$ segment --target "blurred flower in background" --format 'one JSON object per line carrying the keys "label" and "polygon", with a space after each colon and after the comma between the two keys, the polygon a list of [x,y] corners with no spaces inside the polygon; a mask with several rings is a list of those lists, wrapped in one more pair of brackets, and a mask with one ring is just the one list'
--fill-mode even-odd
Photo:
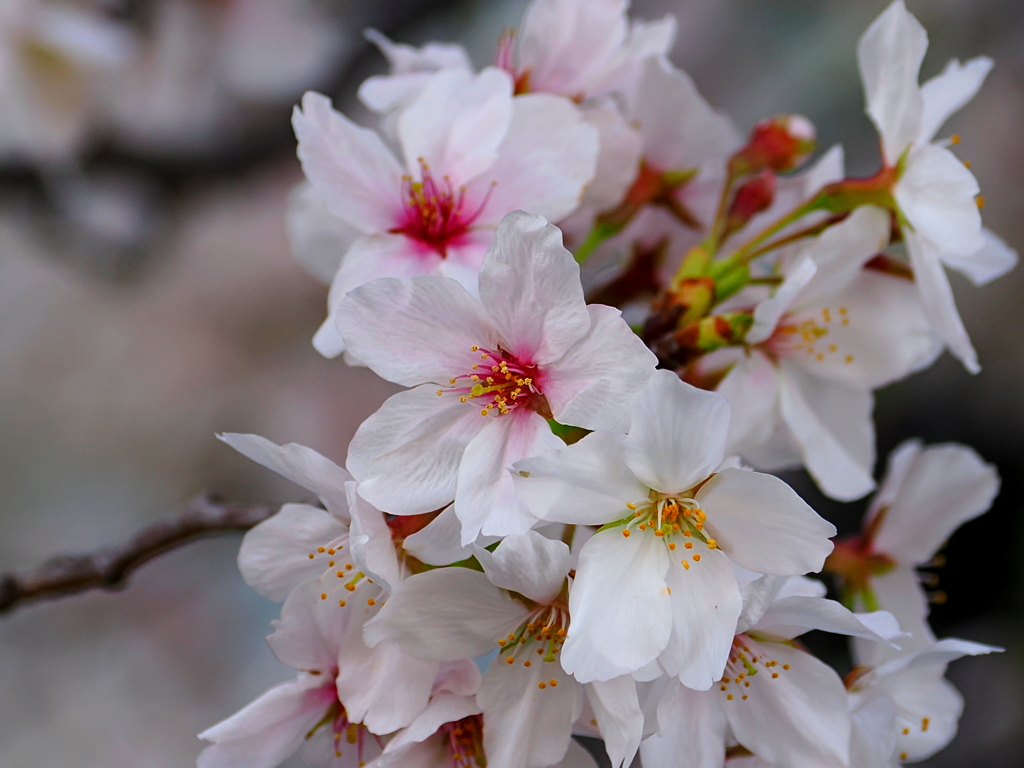
{"label": "blurred flower in background", "polygon": [[[502,30],[519,22],[526,0],[0,0],[0,531],[0,569],[29,567],[55,553],[87,551],[113,541],[204,489],[242,500],[299,500],[303,491],[272,478],[213,439],[216,431],[250,432],[310,446],[339,461],[356,427],[395,390],[365,370],[323,359],[308,342],[324,317],[327,289],[292,259],[285,223],[293,188],[301,177],[288,115],[307,88],[328,93],[339,110],[370,125],[375,119],[356,100],[356,84],[389,65],[362,35],[371,26],[397,41],[458,40],[478,66],[489,64]],[[0,620],[0,766],[18,768],[192,765],[202,746],[194,734],[289,675],[260,640],[277,608],[243,586],[234,562],[238,540],[197,543],[146,566],[122,595],[92,594],[23,609]],[[998,467],[1005,486],[991,513],[964,526],[943,550],[946,565],[925,575],[933,600],[937,634],[964,636],[1007,647],[1009,653],[961,661],[949,674],[968,700],[958,739],[926,766],[1017,766],[1024,739],[1022,562],[1024,312],[1019,301],[1024,276],[1018,271],[984,289],[954,292],[984,369],[973,378],[948,356],[932,369],[878,393],[879,457],[908,437],[969,443]],[[822,148],[841,141],[853,175],[875,171],[878,138],[865,115],[854,61],[857,36],[887,3],[795,0],[634,0],[633,16],[653,20],[674,12],[680,20],[673,60],[688,71],[714,107],[730,113],[743,133],[764,114],[799,111],[816,123]],[[987,200],[986,222],[1018,248],[1024,244],[1024,222],[1015,208],[1024,197],[1024,9],[1017,0],[911,0],[910,8],[933,34],[922,75],[933,76],[950,56],[990,55],[997,65],[969,111],[950,121]],[[828,502],[800,476],[789,478],[812,505],[847,534],[857,531],[865,505]],[[331,234],[317,230],[320,250],[332,250]]]}

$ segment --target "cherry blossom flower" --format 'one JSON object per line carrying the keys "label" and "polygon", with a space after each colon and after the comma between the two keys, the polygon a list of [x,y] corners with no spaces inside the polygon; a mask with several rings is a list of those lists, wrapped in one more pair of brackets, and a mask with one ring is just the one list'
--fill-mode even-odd
{"label": "cherry blossom flower", "polygon": [[919,86],[918,75],[928,44],[926,31],[900,0],[895,0],[866,31],[858,44],[858,60],[865,89],[868,114],[879,130],[886,169],[895,172],[897,181],[891,190],[901,216],[902,230],[924,306],[941,338],[972,373],[979,371],[977,357],[958,314],[943,264],[964,273],[980,285],[1005,273],[1016,264],[1016,254],[996,238],[983,236],[976,198],[980,188],[971,172],[940,142],[933,141],[936,133],[950,116],[966,104],[979,89],[993,62],[982,56],[963,64],[952,59],[942,73]]}
{"label": "cherry blossom flower", "polygon": [[667,55],[674,41],[676,32],[675,18],[669,15],[656,22],[628,21],[629,0],[533,0],[526,12],[518,32],[505,38],[498,53],[498,64],[514,76],[517,93],[542,92],[559,94],[580,101],[619,89],[631,80],[637,66],[650,56]]}
{"label": "cherry blossom flower", "polygon": [[652,372],[656,360],[612,307],[585,305],[575,260],[561,245],[560,232],[541,218],[516,212],[503,219],[480,273],[478,300],[455,281],[439,276],[374,281],[350,293],[339,308],[339,327],[352,353],[385,379],[415,388],[393,396],[359,428],[349,448],[348,466],[360,482],[359,493],[377,507],[402,516],[438,509],[455,497],[455,511],[463,525],[462,543],[471,544],[479,534],[502,535],[528,530],[536,520],[516,499],[507,468],[516,461],[562,443],[552,433],[546,419],[591,429],[627,430],[629,405]]}
{"label": "cherry blossom flower", "polygon": [[824,585],[807,579],[762,577],[744,586],[744,607],[723,675],[712,690],[695,691],[673,682],[656,710],[660,732],[642,743],[641,752],[645,768],[667,768],[678,764],[678,756],[684,754],[694,768],[719,768],[725,764],[727,733],[765,763],[783,768],[845,768],[848,764],[851,726],[843,680],[829,667],[791,642],[793,638],[813,629],[862,637],[885,644],[901,634],[894,618],[885,612],[863,615],[854,615],[837,603],[823,599]]}
{"label": "cherry blossom flower", "polygon": [[632,673],[657,660],[667,673],[693,688],[708,689],[719,678],[727,661],[742,601],[730,561],[765,574],[789,575],[818,570],[832,548],[833,526],[816,515],[784,482],[772,476],[736,469],[716,471],[723,462],[730,409],[723,396],[690,387],[669,371],[657,371],[635,403],[628,437],[598,431],[559,451],[516,463],[516,486],[532,513],[542,520],[605,526],[582,547],[569,603],[572,618],[562,655],[563,668],[584,683]]}
{"label": "cherry blossom flower", "polygon": [[200,738],[214,743],[199,756],[198,768],[273,768],[299,750],[311,765],[338,768],[355,768],[380,753],[380,744],[359,720],[350,716],[337,691],[338,658],[344,630],[340,622],[341,612],[330,609],[315,596],[320,587],[314,582],[308,582],[292,592],[283,607],[282,617],[268,641],[279,661],[301,671],[295,681],[276,686],[231,717],[200,734]]}
{"label": "cherry blossom flower", "polygon": [[483,738],[488,765],[512,768],[551,766],[563,759],[576,721],[580,718],[586,698],[594,714],[614,768],[629,764],[641,740],[643,721],[633,680],[629,676],[585,686],[566,674],[557,662],[570,622],[566,597],[567,575],[573,564],[568,546],[532,531],[505,538],[493,553],[479,547],[475,552],[486,573],[460,568],[436,570],[409,578],[397,589],[380,614],[366,625],[365,638],[370,645],[390,640],[425,658],[441,661],[484,655],[497,647],[498,653],[485,674],[476,700],[487,726]]}
{"label": "cherry blossom flower", "polygon": [[726,349],[710,354],[698,363],[699,377],[715,371],[727,371],[716,388],[733,406],[728,452],[741,454],[757,468],[769,471],[803,464],[825,493],[841,500],[859,498],[873,489],[872,470],[875,458],[872,391],[930,364],[941,351],[912,282],[904,277],[862,267],[887,244],[889,218],[879,209],[864,205],[845,221],[830,228],[789,262],[783,284],[753,310],[754,323],[746,337],[747,347]]}
{"label": "cherry blossom flower", "polygon": [[[840,576],[846,597],[852,605],[884,609],[892,612],[913,636],[911,642],[901,644],[905,652],[924,648],[935,640],[927,624],[928,602],[915,569],[933,562],[937,552],[958,527],[988,510],[999,491],[1000,481],[995,467],[984,462],[975,451],[963,445],[949,444],[924,447],[918,439],[904,442],[891,454],[886,475],[866,514],[862,533],[856,537],[839,541],[826,567]],[[858,651],[865,662],[876,666],[891,657],[883,648],[865,646]]]}
{"label": "cherry blossom flower", "polygon": [[876,669],[858,668],[850,685],[850,705],[852,724],[850,768],[895,768],[904,762],[915,762],[929,758],[952,741],[963,709],[963,700],[956,688],[943,677],[948,663],[961,657],[988,654],[1002,649],[963,640],[949,638],[924,644],[916,651],[900,655]]}
{"label": "cherry blossom flower", "polygon": [[331,108],[328,98],[308,92],[293,117],[304,173],[326,210],[360,232],[345,255],[332,284],[328,318],[313,341],[321,352],[332,357],[345,349],[333,316],[347,291],[377,277],[405,277],[441,272],[475,290],[476,276],[498,221],[512,210],[523,209],[559,220],[577,207],[585,185],[593,177],[598,147],[597,131],[583,122],[571,103],[543,93],[513,100],[511,78],[493,67],[476,75],[457,68],[436,72],[416,99],[398,117],[397,132],[403,160],[398,160],[377,133],[358,126]]}
{"label": "cherry blossom flower", "polygon": [[410,572],[406,558],[410,555],[419,562],[439,567],[471,557],[473,551],[458,544],[459,524],[450,505],[445,510],[408,518],[388,518],[358,495],[355,484],[348,472],[309,448],[294,444],[278,446],[257,435],[225,434],[219,438],[248,457],[317,494],[327,510],[302,504],[286,504],[278,513],[246,533],[239,552],[239,568],[247,584],[267,598],[281,602],[298,584],[316,578],[331,600],[338,599],[342,607],[357,596],[362,600],[381,597],[381,587],[387,593]]}

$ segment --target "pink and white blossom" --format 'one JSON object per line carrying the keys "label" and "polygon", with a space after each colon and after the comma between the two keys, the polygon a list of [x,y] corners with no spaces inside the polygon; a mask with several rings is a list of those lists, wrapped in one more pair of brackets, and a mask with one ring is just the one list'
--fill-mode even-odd
{"label": "pink and white blossom", "polygon": [[458,68],[433,73],[420,94],[397,118],[397,140],[402,156],[396,157],[378,133],[358,126],[331,108],[328,98],[308,92],[292,117],[304,173],[325,209],[359,232],[342,260],[331,287],[328,318],[313,341],[321,352],[332,357],[346,349],[333,315],[347,292],[373,279],[442,273],[458,280],[475,292],[476,276],[499,220],[512,210],[523,209],[557,220],[576,209],[586,184],[594,174],[598,146],[597,131],[582,120],[572,103],[543,93],[513,100],[511,78],[499,69],[487,68],[477,75]]}
{"label": "pink and white blossom", "polygon": [[516,498],[508,468],[516,461],[562,444],[552,433],[546,419],[591,429],[626,430],[630,405],[654,369],[655,359],[612,307],[585,305],[575,260],[561,245],[561,233],[541,218],[517,212],[502,220],[479,276],[479,299],[454,280],[441,276],[377,280],[350,293],[338,310],[339,327],[352,353],[385,379],[414,389],[394,395],[359,428],[349,448],[348,466],[360,482],[359,493],[377,507],[402,516],[441,508],[454,498],[456,514],[462,522],[462,544],[470,544],[480,535],[506,535],[527,530],[537,521]]}
{"label": "pink and white blossom", "polygon": [[963,640],[948,638],[923,644],[915,651],[900,655],[875,669],[865,668],[851,684],[849,696],[852,724],[850,768],[895,768],[905,762],[917,762],[929,758],[953,740],[963,708],[963,700],[956,688],[943,677],[948,663],[962,657],[988,654],[1002,649]]}
{"label": "pink and white blossom", "polygon": [[933,139],[946,120],[974,97],[992,66],[992,60],[980,56],[963,64],[953,59],[940,74],[919,86],[918,75],[928,44],[926,31],[900,0],[895,0],[864,33],[858,45],[858,60],[865,89],[868,114],[879,130],[886,167],[897,169],[898,178],[892,191],[901,216],[903,235],[926,310],[938,334],[971,373],[979,370],[976,354],[957,311],[944,265],[962,272],[979,285],[1006,273],[1017,261],[1016,254],[997,238],[983,235],[976,198],[980,187],[971,172],[947,148],[947,142],[937,142]]}
{"label": "pink and white blossom", "polygon": [[762,573],[793,575],[818,570],[832,548],[833,526],[819,517],[784,482],[772,476],[736,469],[719,469],[724,459],[730,407],[721,395],[698,390],[680,381],[673,372],[657,371],[635,402],[628,436],[598,431],[559,451],[516,463],[515,485],[533,514],[543,520],[604,527],[582,547],[568,605],[572,619],[562,656],[562,666],[583,683],[635,673],[656,660],[667,673],[693,688],[707,690],[723,673],[742,606],[732,562]]}
{"label": "pink and white blossom", "polygon": [[803,465],[826,494],[844,500],[859,498],[874,488],[872,473],[875,457],[872,391],[931,364],[941,350],[911,280],[864,267],[888,242],[889,218],[879,209],[866,205],[856,210],[846,221],[830,228],[788,262],[784,281],[772,295],[755,306],[746,349],[732,348],[712,353],[699,362],[700,371],[727,370],[717,387],[733,407],[728,452],[742,455],[757,468],[769,471]]}
{"label": "pink and white blossom", "polygon": [[863,637],[886,645],[901,634],[893,616],[885,613],[854,615],[837,603],[823,599],[824,585],[801,578],[761,577],[745,585],[743,612],[730,648],[724,673],[711,690],[695,691],[675,682],[667,689],[657,709],[659,733],[642,743],[641,752],[645,768],[671,768],[683,753],[694,768],[721,768],[724,764],[729,736],[770,766],[781,768],[844,768],[848,765],[851,725],[844,683],[832,669],[790,641],[812,629]]}
{"label": "pink and white blossom", "polygon": [[566,597],[567,575],[573,564],[568,546],[532,531],[505,538],[493,553],[479,547],[475,553],[485,572],[456,568],[437,570],[411,577],[399,587],[378,616],[366,625],[365,638],[372,645],[390,640],[427,659],[446,661],[484,655],[497,648],[499,652],[487,669],[476,700],[486,724],[483,739],[488,765],[500,768],[540,768],[557,764],[566,754],[574,727],[588,701],[614,767],[628,766],[639,745],[644,726],[634,682],[629,677],[583,686],[562,670],[558,660],[570,621]]}

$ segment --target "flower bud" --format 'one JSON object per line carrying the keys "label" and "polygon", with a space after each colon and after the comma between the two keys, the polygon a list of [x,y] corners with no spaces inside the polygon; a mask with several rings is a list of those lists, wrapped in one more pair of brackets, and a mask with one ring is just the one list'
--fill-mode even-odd
{"label": "flower bud", "polygon": [[734,155],[730,162],[730,171],[736,176],[748,175],[769,168],[777,172],[789,171],[803,163],[816,146],[816,132],[812,123],[805,117],[798,115],[781,115],[761,121],[752,130],[747,144]]}
{"label": "flower bud", "polygon": [[754,216],[768,208],[773,202],[776,190],[776,177],[774,171],[770,168],[763,168],[758,174],[740,186],[735,195],[728,214],[725,235],[726,236],[744,227]]}

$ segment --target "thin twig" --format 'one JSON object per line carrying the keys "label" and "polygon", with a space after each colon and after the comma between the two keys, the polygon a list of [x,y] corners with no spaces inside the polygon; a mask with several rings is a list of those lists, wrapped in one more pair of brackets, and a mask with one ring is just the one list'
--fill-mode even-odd
{"label": "thin twig", "polygon": [[277,507],[221,502],[210,496],[201,496],[194,500],[177,516],[157,522],[142,529],[123,544],[106,547],[90,554],[60,555],[53,557],[34,570],[24,573],[0,573],[0,615],[21,604],[50,599],[95,589],[113,591],[123,588],[134,571],[153,558],[197,539],[232,532],[245,531],[270,517]]}

